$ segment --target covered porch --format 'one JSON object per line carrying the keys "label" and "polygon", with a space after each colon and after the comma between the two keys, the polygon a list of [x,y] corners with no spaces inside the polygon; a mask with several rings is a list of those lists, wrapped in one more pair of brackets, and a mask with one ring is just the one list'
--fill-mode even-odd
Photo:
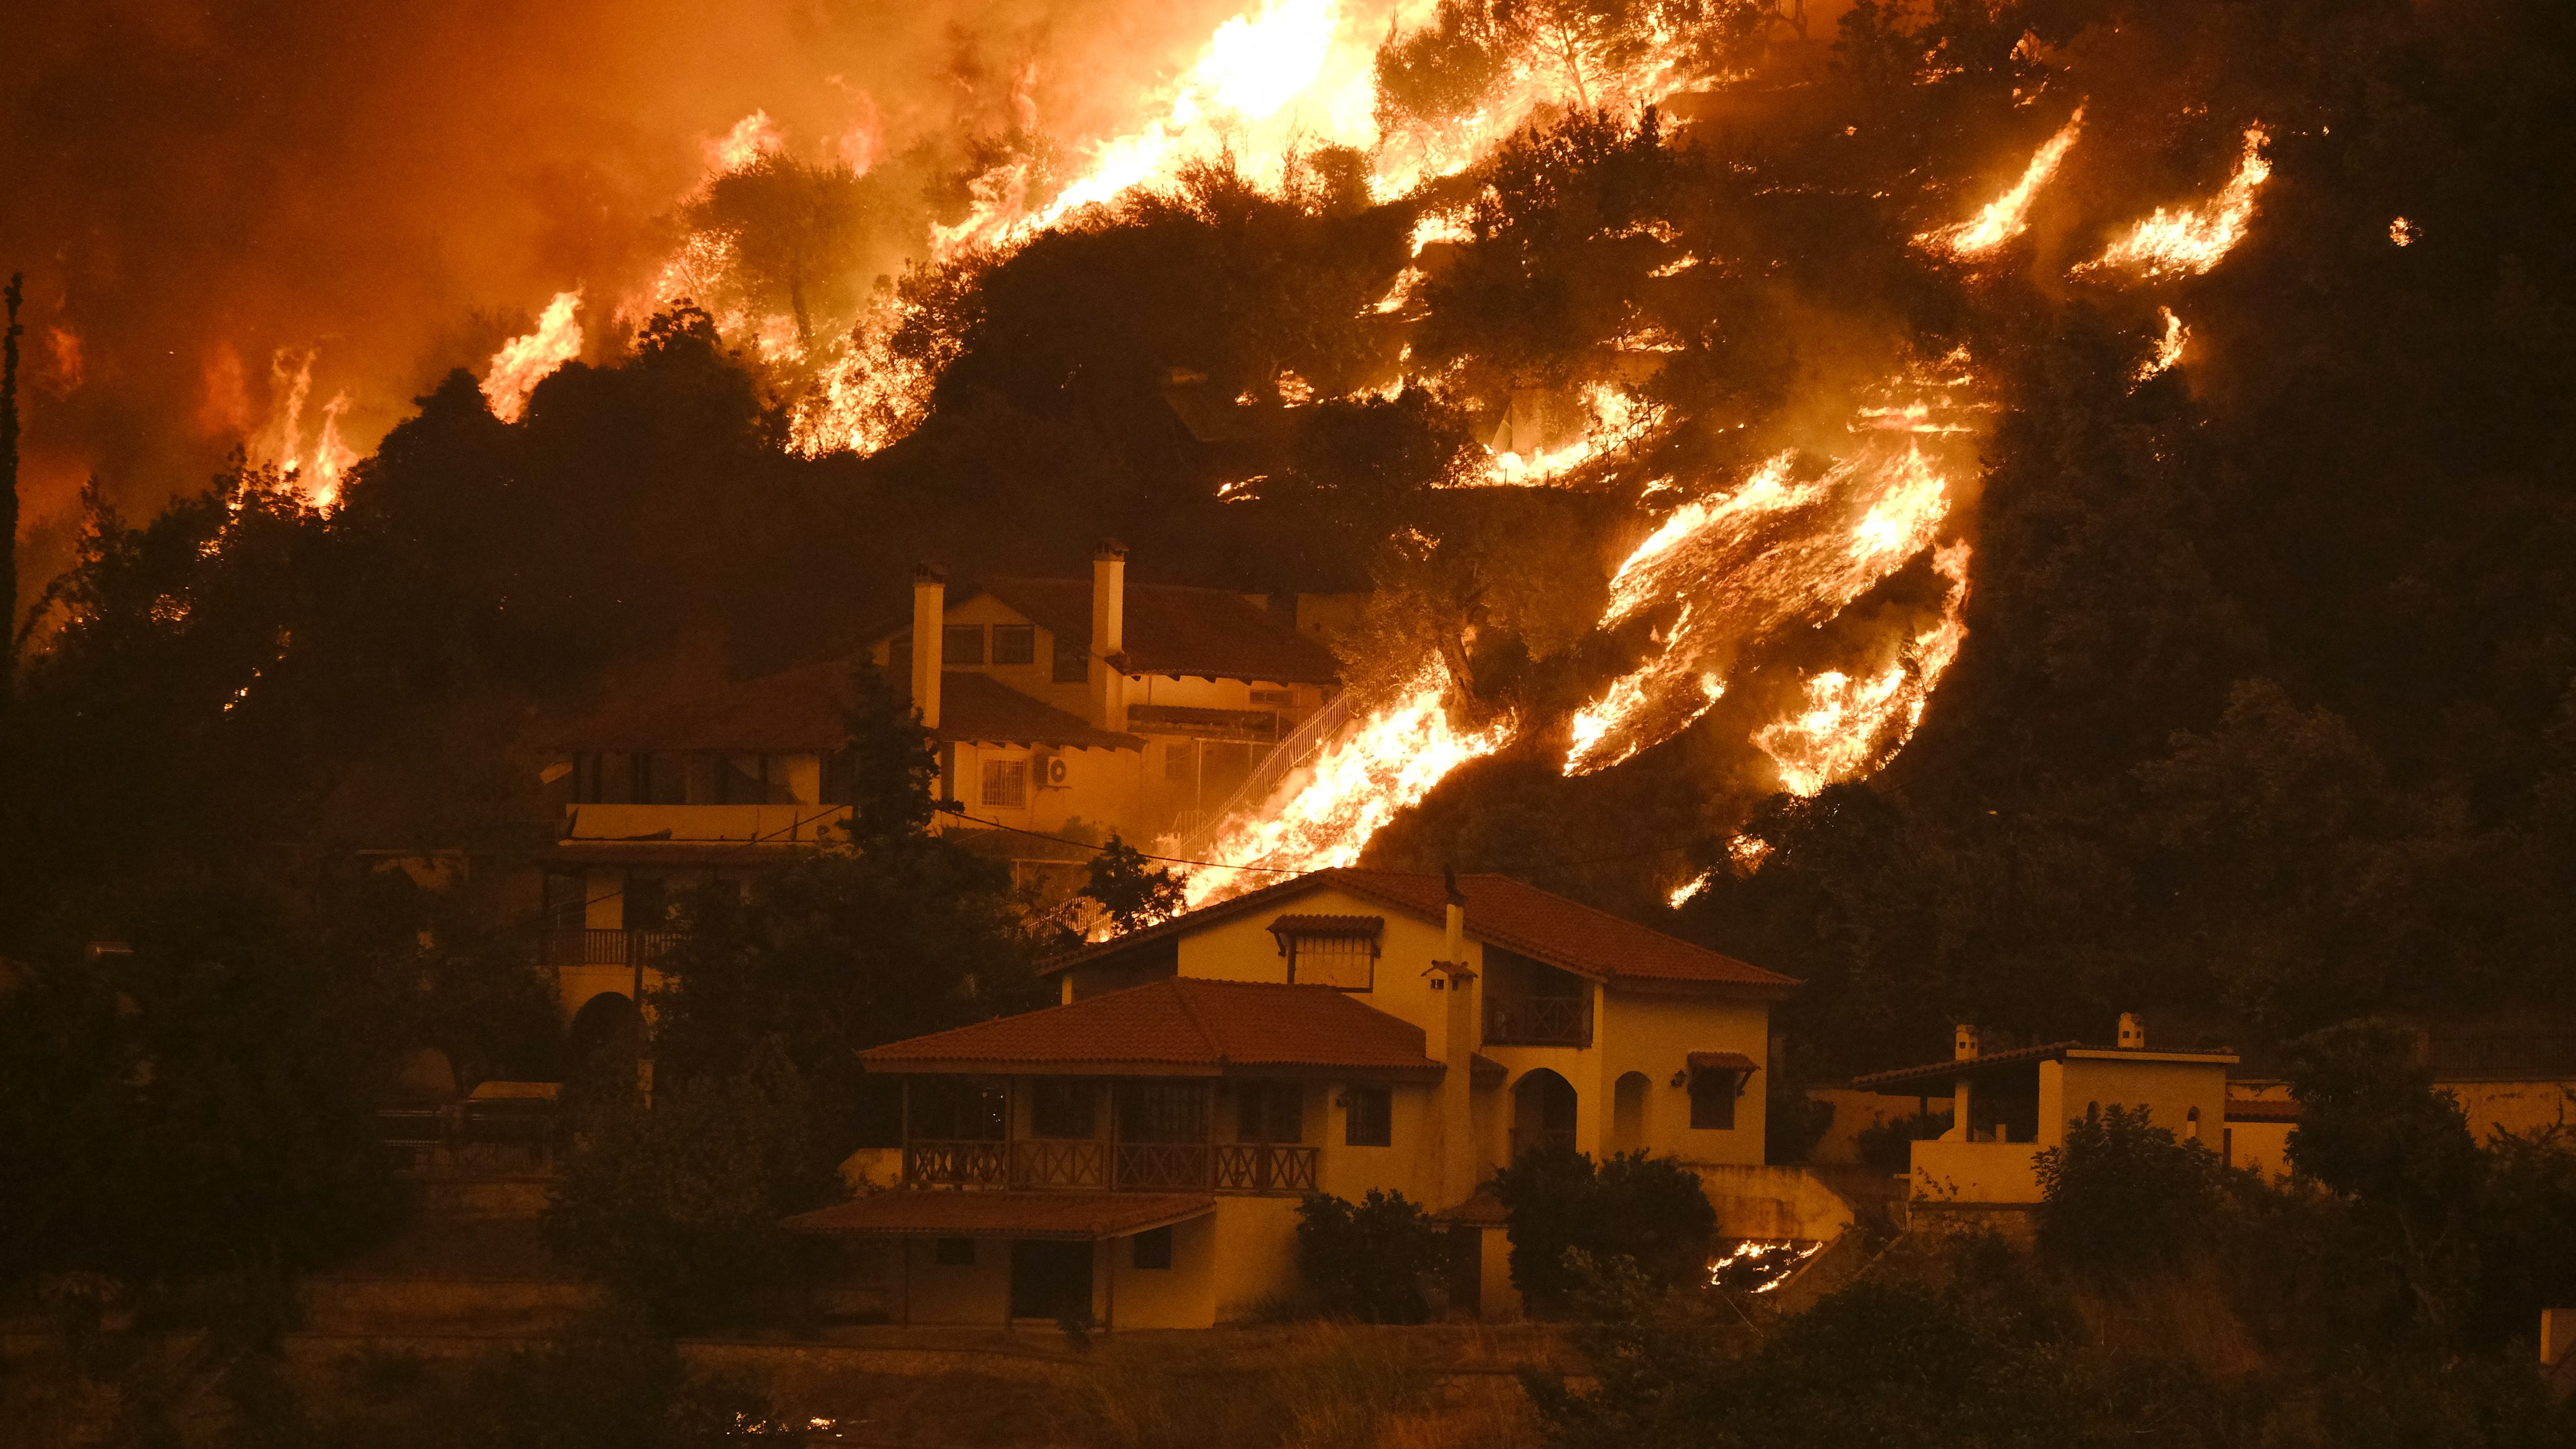
{"label": "covered porch", "polygon": [[1203,1328],[1214,1324],[1217,1297],[1216,1198],[1207,1194],[1058,1191],[917,1192],[886,1191],[796,1216],[785,1224],[793,1231],[848,1240],[883,1296],[887,1318],[902,1325],[1013,1325],[1079,1323],[1095,1328]]}

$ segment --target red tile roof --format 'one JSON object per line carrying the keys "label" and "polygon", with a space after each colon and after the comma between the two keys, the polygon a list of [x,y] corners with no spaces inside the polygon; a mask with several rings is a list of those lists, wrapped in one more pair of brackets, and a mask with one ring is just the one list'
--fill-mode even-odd
{"label": "red tile roof", "polygon": [[1126,1236],[1212,1213],[1215,1199],[1210,1195],[1101,1192],[1020,1192],[899,1189],[885,1191],[787,1218],[784,1225],[792,1230],[820,1234],[871,1234],[973,1237],[1023,1237],[1089,1240]]}
{"label": "red tile roof", "polygon": [[1685,1054],[1685,1065],[1691,1068],[1751,1072],[1759,1070],[1759,1064],[1744,1054],[1733,1052],[1691,1052]]}
{"label": "red tile roof", "polygon": [[1854,1077],[1850,1085],[1857,1090],[1876,1090],[1883,1094],[1918,1095],[1917,1087],[1942,1086],[1962,1076],[1985,1075],[1997,1069],[2061,1057],[2067,1051],[2081,1046],[2082,1042],[2070,1040],[2022,1048],[1984,1053],[1976,1057],[1890,1070]]}
{"label": "red tile roof", "polygon": [[[1800,982],[1498,874],[1459,875],[1457,884],[1465,898],[1465,930],[1476,939],[1594,980],[1639,980],[1714,983],[1783,994]],[[1339,867],[1307,874],[1056,959],[1044,969],[1056,972],[1123,951],[1148,940],[1185,933],[1243,913],[1272,909],[1318,889],[1339,889],[1434,923],[1444,920],[1448,889],[1441,876]]]}
{"label": "red tile roof", "polygon": [[[632,702],[614,706],[566,733],[562,747],[585,750],[710,750],[831,751],[848,742],[847,716],[856,699],[852,660],[829,660],[738,683],[679,701]],[[1144,742],[1135,735],[1099,731],[1085,720],[973,671],[957,670],[942,673],[940,739],[956,741],[1141,750]]]}
{"label": "red tile roof", "polygon": [[[1125,587],[1122,633],[1128,672],[1329,685],[1339,680],[1339,662],[1322,642],[1276,622],[1242,595],[1225,590],[1130,582]],[[1090,579],[999,579],[986,580],[983,591],[1077,648],[1091,648],[1092,586]]]}
{"label": "red tile roof", "polygon": [[1436,1073],[1442,1065],[1426,1056],[1424,1031],[1332,987],[1171,978],[1064,1005],[901,1041],[859,1053],[871,1071],[923,1072],[1047,1070],[1073,1073],[1214,1076],[1241,1069],[1307,1069]]}
{"label": "red tile roof", "polygon": [[2303,1104],[2293,1099],[2245,1099],[2231,1098],[2225,1103],[2224,1116],[2226,1121],[2265,1122],[2298,1122],[2303,1114]]}

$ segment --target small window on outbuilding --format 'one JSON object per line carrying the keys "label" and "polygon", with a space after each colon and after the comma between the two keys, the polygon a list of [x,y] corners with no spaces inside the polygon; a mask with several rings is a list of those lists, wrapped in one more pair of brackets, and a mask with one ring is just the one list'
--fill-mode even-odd
{"label": "small window on outbuilding", "polygon": [[1174,1229],[1169,1225],[1136,1234],[1132,1240],[1132,1267],[1142,1270],[1167,1270],[1172,1267],[1173,1255]]}
{"label": "small window on outbuilding", "polygon": [[976,1262],[975,1240],[968,1237],[944,1237],[935,1240],[933,1259],[936,1265],[952,1267],[973,1267]]}
{"label": "small window on outbuilding", "polygon": [[1345,1114],[1346,1128],[1345,1145],[1357,1147],[1385,1147],[1391,1145],[1391,1089],[1383,1086],[1368,1087],[1356,1086],[1347,1091]]}
{"label": "small window on outbuilding", "polygon": [[997,625],[992,628],[992,663],[996,665],[1029,665],[1035,660],[1035,628],[1029,625]]}

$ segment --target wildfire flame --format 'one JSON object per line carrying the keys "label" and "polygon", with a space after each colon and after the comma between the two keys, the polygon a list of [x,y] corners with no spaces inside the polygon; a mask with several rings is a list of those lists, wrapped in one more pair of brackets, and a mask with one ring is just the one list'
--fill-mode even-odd
{"label": "wildfire flame", "polygon": [[[1325,747],[1310,765],[1294,773],[1262,808],[1220,830],[1209,854],[1226,865],[1193,867],[1187,883],[1192,908],[1275,881],[1278,869],[1301,872],[1354,864],[1369,838],[1399,812],[1417,803],[1458,766],[1500,750],[1515,732],[1508,719],[1471,732],[1452,725],[1445,703],[1451,684],[1446,666],[1436,660],[1426,666],[1395,699]],[[1273,868],[1243,871],[1236,865]]]}
{"label": "wildfire flame", "polygon": [[2169,307],[2159,307],[2165,326],[2154,353],[2142,363],[2133,375],[2133,382],[2141,383],[2175,365],[2181,360],[2189,340],[2189,330],[2178,315]]}
{"label": "wildfire flame", "polygon": [[2255,209],[2256,193],[2271,175],[2271,165],[2262,153],[2269,136],[2260,124],[2247,127],[2238,167],[2217,197],[2203,206],[2170,212],[2161,207],[2097,259],[2075,269],[2077,273],[2117,267],[2149,279],[2203,274],[2213,268],[2245,236]]}
{"label": "wildfire flame", "polygon": [[1966,634],[1962,614],[1968,588],[1969,545],[1958,543],[1935,550],[1934,568],[1950,582],[1940,622],[1912,639],[1896,660],[1869,677],[1857,679],[1842,671],[1821,672],[1807,680],[1808,705],[1805,711],[1755,732],[1754,744],[1775,761],[1784,790],[1809,798],[1826,786],[1864,772],[1900,749],[1917,727],[1932,690],[1955,658]]}
{"label": "wildfire flame", "polygon": [[480,387],[494,416],[504,423],[516,423],[524,415],[528,397],[539,382],[580,353],[584,338],[575,317],[582,297],[579,289],[557,293],[545,309],[534,331],[506,342],[494,355]]}
{"label": "wildfire flame", "polygon": [[1917,235],[1916,243],[1945,251],[1961,260],[1980,257],[2025,231],[2029,209],[2038,192],[2047,185],[2078,138],[2085,111],[2080,103],[2068,121],[2034,153],[2018,182],[1969,221],[1950,228]]}

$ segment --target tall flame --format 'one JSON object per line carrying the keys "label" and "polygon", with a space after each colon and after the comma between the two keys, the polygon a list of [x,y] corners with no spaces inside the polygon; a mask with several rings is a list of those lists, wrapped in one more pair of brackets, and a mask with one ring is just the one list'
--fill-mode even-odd
{"label": "tall flame", "polygon": [[2154,353],[2140,365],[2133,375],[2133,383],[2141,383],[2175,365],[2181,360],[2189,340],[2189,330],[2179,316],[2169,307],[2160,307],[2164,328]]}
{"label": "tall flame", "polygon": [[1312,764],[1293,774],[1259,811],[1220,830],[1209,854],[1224,865],[1194,868],[1187,882],[1192,907],[1241,893],[1279,878],[1279,872],[1301,872],[1354,864],[1370,837],[1399,812],[1416,804],[1460,765],[1498,751],[1514,734],[1510,720],[1465,732],[1451,724],[1445,704],[1450,682],[1446,667],[1435,660],[1425,666],[1397,698],[1323,748]]}
{"label": "tall flame", "polygon": [[2262,152],[2269,135],[2259,123],[2244,131],[2242,153],[2236,170],[2216,198],[2200,207],[2169,211],[2160,207],[2096,260],[2075,268],[2077,273],[2116,267],[2149,279],[2205,274],[2245,236],[2255,209],[2257,191],[2268,180],[2272,168]]}
{"label": "tall flame", "polygon": [[575,317],[582,297],[579,289],[556,294],[543,313],[534,332],[507,341],[494,355],[480,388],[495,417],[505,423],[515,423],[523,416],[529,395],[540,381],[580,353],[584,338]]}
{"label": "tall flame", "polygon": [[2046,186],[2079,136],[2085,108],[2079,104],[2070,119],[2034,153],[2019,181],[1970,220],[1950,228],[1919,234],[1915,241],[1965,260],[1982,256],[2026,230],[2028,211],[2038,192]]}

